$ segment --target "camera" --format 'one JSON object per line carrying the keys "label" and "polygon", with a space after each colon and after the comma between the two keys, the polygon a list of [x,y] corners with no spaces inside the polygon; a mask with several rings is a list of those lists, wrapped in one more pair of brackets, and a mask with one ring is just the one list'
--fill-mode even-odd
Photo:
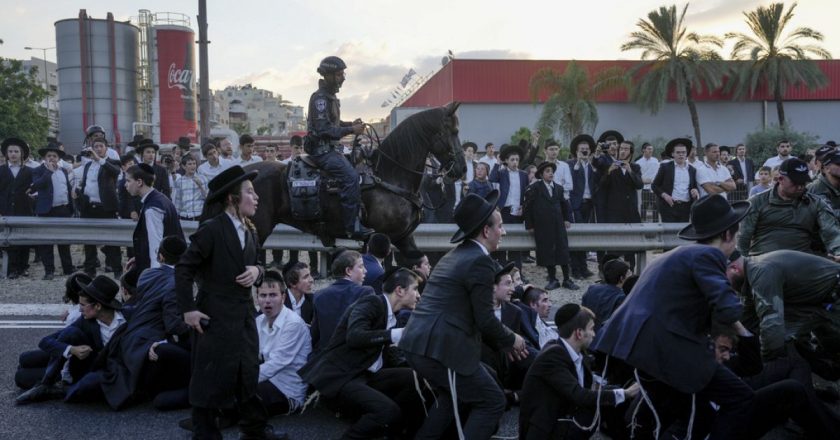
{"label": "camera", "polygon": [[172,165],[173,161],[174,161],[173,157],[169,154],[164,154],[162,155],[161,156],[161,162],[167,166]]}
{"label": "camera", "polygon": [[615,164],[619,167],[623,166],[623,161],[618,160],[620,161],[615,161]]}

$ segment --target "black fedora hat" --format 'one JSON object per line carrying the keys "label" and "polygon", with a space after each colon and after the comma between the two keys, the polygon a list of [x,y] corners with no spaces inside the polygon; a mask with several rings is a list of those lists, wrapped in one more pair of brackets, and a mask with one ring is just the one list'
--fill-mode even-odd
{"label": "black fedora hat", "polygon": [[152,139],[141,139],[135,146],[135,151],[137,154],[141,154],[148,148],[153,148],[156,152],[160,149],[159,145],[155,144]]}
{"label": "black fedora hat", "polygon": [[524,155],[524,149],[517,145],[504,144],[500,150],[499,157],[502,162],[506,161],[508,157],[512,154],[518,154],[521,160]]}
{"label": "black fedora hat", "polygon": [[590,154],[593,152],[597,145],[594,139],[591,135],[585,134],[579,134],[573,138],[570,144],[570,153],[573,159],[577,159],[577,153],[578,145],[585,142],[589,145],[590,149]]}
{"label": "black fedora hat", "polygon": [[122,309],[122,304],[116,298],[120,288],[116,282],[110,278],[104,275],[97,275],[89,284],[80,285],[84,295],[88,296],[105,307],[117,310]]}
{"label": "black fedora hat", "polygon": [[0,145],[0,151],[4,157],[6,156],[8,147],[12,145],[16,145],[20,147],[22,151],[22,159],[23,161],[27,160],[30,154],[30,148],[27,142],[19,138],[11,137],[4,139]]}
{"label": "black fedora hat", "polygon": [[673,158],[672,154],[674,149],[676,145],[684,145],[687,149],[686,154],[689,154],[693,148],[693,143],[690,139],[686,138],[676,138],[671,140],[667,143],[665,147],[664,154],[668,157]]}
{"label": "black fedora hat", "polygon": [[240,182],[247,180],[253,180],[257,175],[259,171],[251,171],[246,173],[242,167],[237,164],[223,171],[211,180],[208,184],[209,193],[206,198],[207,203],[212,202],[226,195],[228,190]]}
{"label": "black fedora hat", "polygon": [[696,241],[711,238],[725,231],[745,217],[750,207],[750,203],[746,201],[731,204],[721,195],[707,195],[695,202],[691,208],[690,224],[681,230],[678,235],[681,239]]}
{"label": "black fedora hat", "polygon": [[135,134],[132,141],[126,144],[128,145],[126,146],[135,147],[139,145],[141,141],[145,140],[147,138],[143,135],[139,134]]}
{"label": "black fedora hat", "polygon": [[504,265],[500,265],[496,271],[495,270],[494,278],[498,279],[500,277],[504,275],[508,274],[514,269],[515,265],[516,264],[512,261]]}
{"label": "black fedora hat", "polygon": [[89,275],[84,272],[80,271],[72,274],[68,277],[65,283],[65,297],[75,304],[78,304],[79,300],[79,295],[82,286],[90,283],[92,279]]}
{"label": "black fedora hat", "polygon": [[553,172],[556,172],[557,167],[556,163],[545,161],[543,162],[537,166],[536,176],[541,179],[542,175],[543,171],[544,173],[545,168],[552,168]]}
{"label": "black fedora hat", "polygon": [[621,133],[616,130],[607,130],[600,135],[598,139],[598,143],[605,142],[607,138],[611,136],[615,137],[617,141],[619,144],[623,142],[624,142],[624,137]]}
{"label": "black fedora hat", "polygon": [[42,148],[38,149],[38,155],[43,158],[46,154],[50,152],[54,152],[58,155],[61,160],[66,156],[64,152],[60,149],[58,144],[54,142],[49,142],[47,146]]}
{"label": "black fedora hat", "polygon": [[192,143],[190,138],[182,136],[183,137],[179,137],[177,144],[178,147],[188,149],[192,147]]}
{"label": "black fedora hat", "polygon": [[494,211],[499,197],[499,191],[494,189],[483,198],[473,193],[468,194],[462,201],[454,213],[454,219],[459,229],[450,239],[450,243],[458,243],[474,233],[478,229],[483,226]]}

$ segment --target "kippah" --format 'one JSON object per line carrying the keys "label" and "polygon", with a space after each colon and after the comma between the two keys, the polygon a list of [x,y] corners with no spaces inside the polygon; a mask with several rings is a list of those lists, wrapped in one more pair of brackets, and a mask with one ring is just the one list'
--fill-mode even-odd
{"label": "kippah", "polygon": [[171,236],[164,237],[160,244],[159,252],[170,258],[178,258],[186,251],[187,247],[186,242],[178,236],[171,235]]}
{"label": "kippah", "polygon": [[155,174],[154,169],[149,165],[145,163],[140,163],[135,166],[137,166],[143,171],[146,173],[153,175]]}
{"label": "kippah", "polygon": [[560,327],[568,322],[576,316],[580,312],[581,308],[580,304],[571,303],[567,303],[560,307],[555,314],[555,326],[559,328]]}

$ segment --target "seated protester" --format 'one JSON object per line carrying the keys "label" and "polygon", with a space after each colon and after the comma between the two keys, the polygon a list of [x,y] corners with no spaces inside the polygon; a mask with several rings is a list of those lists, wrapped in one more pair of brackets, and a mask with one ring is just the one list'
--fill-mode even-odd
{"label": "seated protester", "polygon": [[635,274],[632,274],[625,279],[621,287],[625,295],[625,297],[629,295],[639,278],[639,275]]}
{"label": "seated protester", "polygon": [[591,285],[583,296],[581,305],[595,312],[596,332],[601,326],[623,302],[626,296],[622,288],[624,281],[633,274],[628,264],[620,259],[615,259],[605,263],[603,271],[604,275],[604,283]]}
{"label": "seated protester", "polygon": [[377,294],[381,294],[382,277],[385,273],[384,262],[391,253],[391,243],[390,239],[387,235],[379,233],[373,233],[370,237],[367,243],[367,251],[363,256],[364,265],[366,270],[363,285],[372,287]]}
{"label": "seated protester", "polygon": [[523,299],[525,290],[528,288],[533,286],[529,284],[525,284],[522,279],[521,273],[518,268],[514,267],[511,272],[511,276],[513,284],[513,291],[511,301],[515,303],[520,303]]}
{"label": "seated protester", "polygon": [[550,341],[557,339],[559,337],[557,331],[550,327],[545,321],[548,317],[551,306],[551,302],[546,291],[535,287],[526,288],[523,303],[518,306],[524,311],[525,318],[522,323],[522,335],[532,346],[541,349]]}
{"label": "seated protester", "polygon": [[100,274],[88,284],[82,285],[79,294],[79,306],[82,317],[60,332],[46,337],[41,340],[39,347],[51,356],[45,372],[39,383],[16,399],[16,404],[25,404],[45,400],[65,397],[64,387],[56,384],[61,378],[61,371],[65,363],[69,363],[69,372],[75,382],[67,391],[67,399],[78,390],[87,391],[87,385],[81,381],[94,368],[94,362],[117,331],[126,321],[119,309],[123,306],[115,299],[120,287],[110,278]]}
{"label": "seated protester", "polygon": [[593,376],[588,363],[586,352],[595,335],[594,326],[595,313],[576,304],[565,304],[555,312],[555,322],[558,326],[560,339],[544,348],[528,371],[523,385],[519,421],[519,437],[524,440],[539,439],[590,438],[600,420],[593,420],[600,404],[602,412],[638,395],[640,385],[634,384],[627,388],[610,390],[592,389]]}
{"label": "seated protester", "polygon": [[[482,362],[494,370],[500,386],[504,391],[510,405],[518,403],[519,399],[517,391],[521,389],[524,376],[538,351],[534,347],[529,347],[529,356],[522,360],[510,361],[502,347],[483,342],[482,347]],[[523,335],[522,326],[523,314],[519,308],[510,302],[513,291],[513,283],[511,274],[515,267],[513,263],[508,263],[497,271],[494,278],[493,291],[493,299],[494,313],[497,319],[514,333]]]}
{"label": "seated protester", "polygon": [[286,287],[280,272],[274,269],[270,269],[265,272],[262,284],[257,289],[257,301],[262,313],[256,318],[261,360],[257,392],[270,416],[290,414],[301,408],[306,398],[307,386],[300,377],[297,372],[306,362],[311,350],[311,339],[308,327],[301,317],[283,305],[287,294]]}
{"label": "seated protester", "polygon": [[[45,369],[49,362],[51,356],[45,351],[40,349],[36,349],[21,353],[17,370],[15,374],[15,382],[18,387],[25,390],[30,389],[38,383],[44,375]],[[82,285],[90,283],[91,279],[88,275],[83,272],[75,272],[66,279],[65,286],[65,294],[63,298],[63,302],[71,304],[71,308],[67,311],[65,311],[61,319],[64,323],[65,327],[71,324],[82,315],[79,309],[79,292]],[[65,379],[68,383],[73,380],[68,375],[63,375],[62,379]],[[61,373],[66,373],[63,369]]]}
{"label": "seated protester", "polygon": [[365,274],[365,269],[361,254],[353,250],[340,249],[334,257],[331,267],[331,273],[336,279],[334,283],[316,293],[313,299],[314,310],[311,331],[313,350],[313,354],[317,354],[330,340],[342,316],[348,307],[362,296],[375,294],[373,288],[361,285]]}
{"label": "seated protester", "polygon": [[[184,240],[176,236],[167,236],[162,240],[157,256],[158,267],[147,269],[140,275],[135,294],[129,299],[134,303],[130,319],[120,337],[114,340],[105,351],[106,361],[101,373],[101,388],[109,405],[116,411],[145,398],[154,398],[159,392],[174,389],[187,389],[189,377],[189,351],[182,347],[171,347],[174,352],[170,357],[170,347],[164,347],[169,340],[176,342],[188,339],[189,328],[184,321],[176,301],[174,265],[185,251],[187,246]],[[185,390],[181,407],[188,407]],[[177,362],[179,353],[181,362]]]}
{"label": "seated protester", "polygon": [[425,286],[426,282],[431,274],[432,268],[430,261],[427,255],[421,251],[417,250],[412,252],[407,252],[403,259],[401,266],[409,269],[419,275],[422,279],[418,289],[421,295]]}
{"label": "seated protester", "polygon": [[123,305],[122,311],[124,315],[130,315],[133,309],[139,300],[139,296],[137,294],[137,285],[140,274],[133,266],[130,270],[124,272],[120,279],[120,289],[121,301]]}
{"label": "seated protester", "polygon": [[323,397],[336,399],[342,411],[360,412],[361,416],[344,434],[342,438],[353,439],[365,439],[383,436],[401,436],[403,428],[407,430],[407,438],[411,437],[423,420],[416,416],[422,412],[422,401],[414,386],[414,376],[412,370],[404,367],[390,368],[383,362],[383,352],[386,348],[399,342],[403,330],[394,328],[396,322],[395,313],[403,309],[414,309],[419,297],[417,286],[420,280],[418,275],[404,268],[393,268],[385,275],[383,285],[384,295],[365,295],[352,304],[343,315],[328,345],[324,347],[321,355],[310,360],[299,372],[302,378],[317,389]]}
{"label": "seated protester", "polygon": [[305,262],[289,262],[283,268],[283,276],[288,287],[288,291],[284,299],[284,306],[302,318],[304,322],[308,325],[312,323],[314,311],[313,300],[314,297],[313,292],[314,280],[311,274],[309,267]]}

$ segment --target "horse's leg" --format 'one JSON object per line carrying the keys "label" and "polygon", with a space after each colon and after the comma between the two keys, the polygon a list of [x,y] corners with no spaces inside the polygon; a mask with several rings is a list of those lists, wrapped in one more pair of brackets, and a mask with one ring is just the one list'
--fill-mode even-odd
{"label": "horse's leg", "polygon": [[397,241],[393,243],[397,248],[402,256],[409,255],[419,252],[419,250],[416,244],[412,233]]}

